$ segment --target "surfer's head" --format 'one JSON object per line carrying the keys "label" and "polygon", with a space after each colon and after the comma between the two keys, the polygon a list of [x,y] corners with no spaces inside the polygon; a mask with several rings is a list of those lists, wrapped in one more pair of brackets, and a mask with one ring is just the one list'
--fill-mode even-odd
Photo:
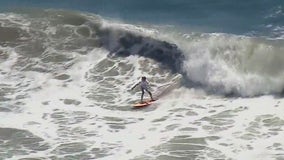
{"label": "surfer's head", "polygon": [[141,79],[143,80],[141,81],[145,81],[146,79],[146,77],[144,75]]}

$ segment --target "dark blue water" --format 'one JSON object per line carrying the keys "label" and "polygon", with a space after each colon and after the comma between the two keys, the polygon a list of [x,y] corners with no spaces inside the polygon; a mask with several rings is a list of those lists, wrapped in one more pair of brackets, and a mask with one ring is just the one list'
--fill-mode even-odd
{"label": "dark blue water", "polygon": [[2,11],[23,8],[57,8],[95,13],[104,17],[118,19],[127,22],[134,23],[166,25],[171,25],[184,30],[204,32],[215,32],[239,34],[243,34],[257,36],[262,36],[279,37],[283,30],[281,26],[284,26],[284,5],[282,0],[253,0],[249,1],[243,0],[220,0],[216,1],[208,0],[146,0],[142,1],[138,0],[114,0],[110,1],[100,0],[59,0],[51,0],[47,1],[41,0],[2,0],[0,4]]}

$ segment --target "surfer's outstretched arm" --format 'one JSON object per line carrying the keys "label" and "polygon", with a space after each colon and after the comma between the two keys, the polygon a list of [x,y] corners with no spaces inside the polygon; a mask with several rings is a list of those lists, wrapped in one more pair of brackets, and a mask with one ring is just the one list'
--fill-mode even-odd
{"label": "surfer's outstretched arm", "polygon": [[141,83],[139,81],[138,83],[134,85],[131,89],[132,90]]}

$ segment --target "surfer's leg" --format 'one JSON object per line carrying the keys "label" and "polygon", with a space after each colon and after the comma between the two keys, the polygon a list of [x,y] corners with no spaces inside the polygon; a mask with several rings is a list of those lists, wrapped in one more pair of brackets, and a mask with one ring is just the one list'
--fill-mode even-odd
{"label": "surfer's leg", "polygon": [[153,100],[154,100],[152,96],[152,94],[147,88],[146,90],[150,96],[152,101]]}
{"label": "surfer's leg", "polygon": [[142,93],[141,96],[141,103],[143,103],[144,90],[145,89],[141,88]]}

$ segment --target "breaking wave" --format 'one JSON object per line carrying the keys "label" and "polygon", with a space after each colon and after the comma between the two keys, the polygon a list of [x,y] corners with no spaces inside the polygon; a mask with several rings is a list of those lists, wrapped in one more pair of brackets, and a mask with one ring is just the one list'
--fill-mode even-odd
{"label": "breaking wave", "polygon": [[178,73],[183,75],[183,84],[192,87],[201,87],[210,93],[217,94],[244,96],[254,96],[266,94],[277,94],[282,93],[284,86],[284,55],[283,40],[279,39],[272,40],[264,38],[218,33],[192,33],[184,34],[178,31],[171,29],[163,29],[131,25],[104,19],[97,15],[92,14],[58,10],[34,10],[30,11],[19,11],[16,13],[4,13],[0,14],[0,55],[1,64],[13,56],[9,51],[12,50],[20,56],[12,67],[18,70],[44,72],[52,72],[58,70],[62,70],[76,62],[73,52],[81,54],[85,54],[96,48],[102,48],[108,51],[110,56],[119,56],[126,57],[131,55],[135,55],[153,59],[163,68],[168,69],[174,73]]}

